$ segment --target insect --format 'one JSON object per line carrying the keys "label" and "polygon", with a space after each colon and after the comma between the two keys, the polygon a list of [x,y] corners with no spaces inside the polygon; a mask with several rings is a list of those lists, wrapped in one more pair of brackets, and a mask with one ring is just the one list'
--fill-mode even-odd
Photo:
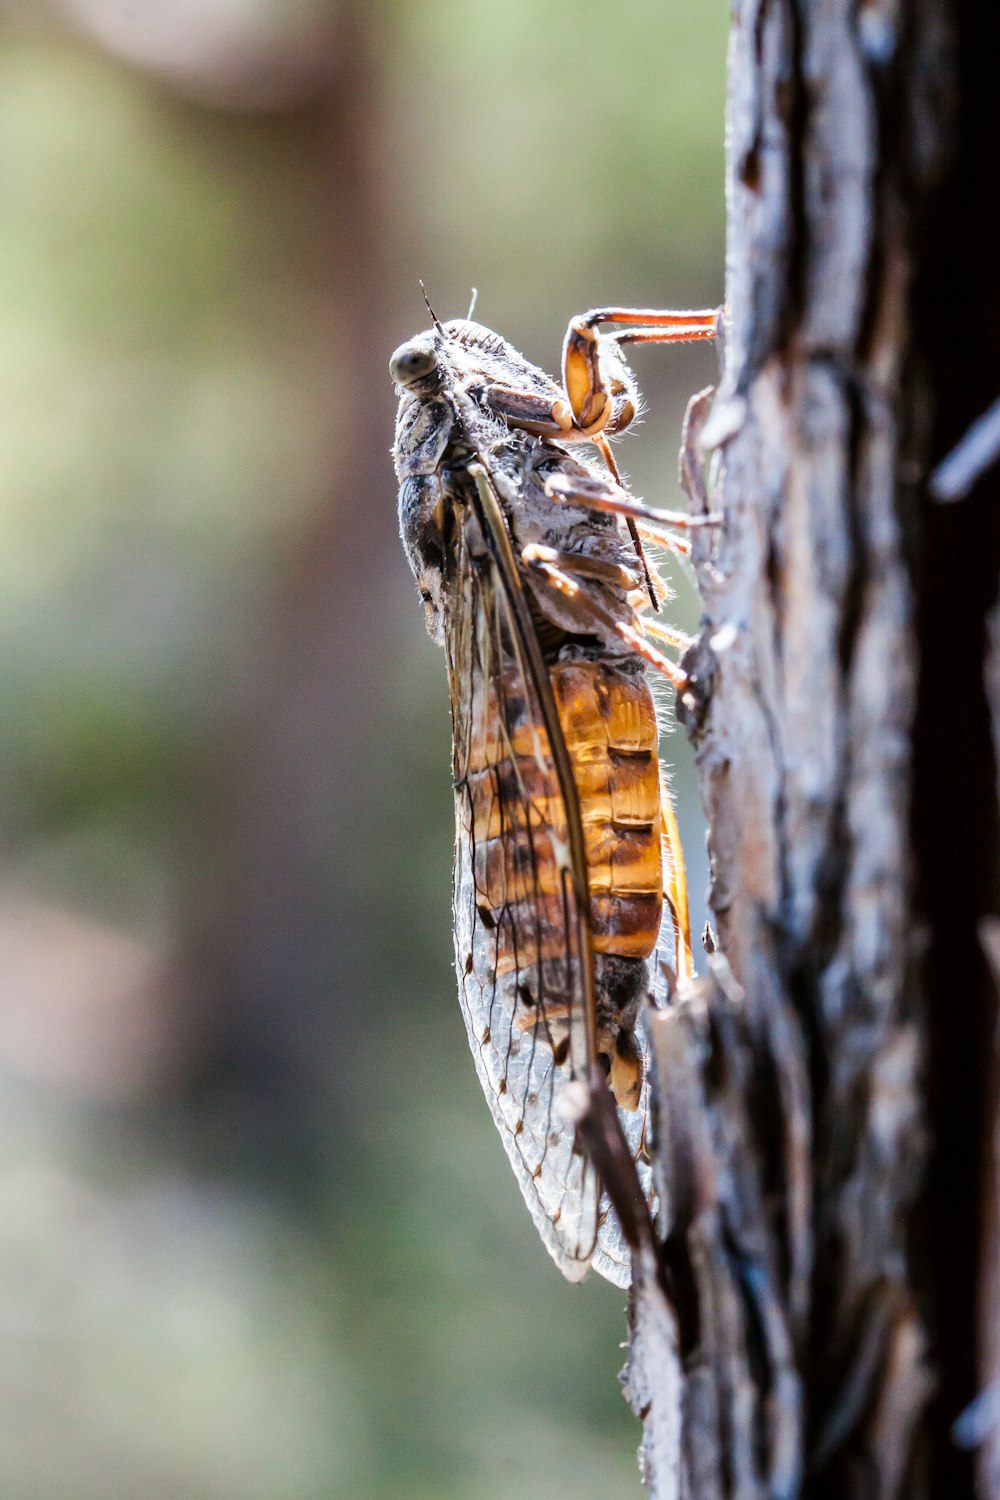
{"label": "insect", "polygon": [[571,321],[564,346],[561,387],[492,331],[468,319],[439,323],[397,348],[389,364],[400,397],[394,449],[401,533],[432,637],[446,652],[451,701],[457,830],[454,893],[456,963],[461,1004],[478,1075],[534,1222],[566,1278],[579,1281],[591,1266],[620,1286],[629,1285],[631,1257],[621,1224],[574,1129],[573,1089],[606,1076],[645,1195],[651,1193],[644,1141],[648,1085],[640,1012],[650,986],[649,963],[665,926],[678,973],[692,973],[684,867],[674,814],[658,761],[658,725],[646,670],[660,672],[676,687],[684,678],[663,648],[684,648],[685,638],[650,617],[667,597],[642,548],[652,532],[679,553],[690,549],[678,532],[705,519],[647,509],[624,490],[608,442],[635,418],[640,400],[622,345],[712,338],[718,311],[657,312],[599,309]]}

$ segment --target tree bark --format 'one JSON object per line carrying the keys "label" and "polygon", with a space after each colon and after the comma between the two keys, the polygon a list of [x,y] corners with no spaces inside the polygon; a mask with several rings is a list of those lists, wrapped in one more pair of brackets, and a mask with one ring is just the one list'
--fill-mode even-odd
{"label": "tree bark", "polygon": [[696,554],[705,615],[678,710],[696,747],[709,830],[715,951],[706,977],[652,1018],[664,1241],[658,1263],[638,1268],[626,1392],[645,1421],[646,1484],[655,1498],[1000,1496],[1000,1341],[998,1337],[996,989],[983,949],[981,918],[997,911],[998,799],[991,721],[1000,723],[995,651],[986,695],[987,626],[1000,568],[1000,496],[994,467],[955,505],[932,500],[928,476],[1000,392],[1000,241],[977,162],[996,161],[998,19],[969,0],[736,0],[729,57],[727,335],[719,393],[691,403],[681,466],[693,509],[720,511],[725,525]]}

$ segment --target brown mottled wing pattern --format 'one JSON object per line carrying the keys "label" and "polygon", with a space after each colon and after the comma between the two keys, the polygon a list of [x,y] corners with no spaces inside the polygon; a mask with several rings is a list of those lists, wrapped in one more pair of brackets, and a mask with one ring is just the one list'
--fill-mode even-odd
{"label": "brown mottled wing pattern", "polygon": [[[587,1080],[590,1064],[589,1018],[595,1001],[582,950],[586,932],[574,886],[566,809],[542,700],[546,691],[524,650],[524,631],[533,629],[523,594],[511,590],[497,561],[491,526],[507,526],[498,513],[492,521],[471,504],[463,509],[451,595],[445,610],[445,637],[452,697],[457,836],[454,894],[456,958],[461,1002],[477,1072],[536,1227],[554,1259],[569,1279],[581,1279],[592,1264],[620,1286],[630,1282],[630,1255],[589,1160],[575,1147],[573,1122],[564,1113],[566,1083]],[[642,1107],[626,1123],[636,1155],[645,1111]]]}

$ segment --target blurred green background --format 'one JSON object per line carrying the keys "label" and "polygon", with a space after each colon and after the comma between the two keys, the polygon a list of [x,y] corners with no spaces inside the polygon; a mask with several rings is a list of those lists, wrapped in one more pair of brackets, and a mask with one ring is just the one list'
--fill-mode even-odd
{"label": "blurred green background", "polygon": [[[553,370],[568,316],[595,304],[706,305],[721,299],[725,7],[673,1],[466,4],[454,0],[340,5],[328,0],[21,0],[0,10],[0,821],[0,1494],[13,1500],[452,1500],[638,1496],[637,1427],[617,1392],[625,1297],[600,1281],[567,1287],[537,1241],[474,1078],[451,974],[448,714],[443,659],[427,639],[396,531],[388,352],[425,323],[418,276],[443,317],[464,314],[475,284],[478,317]],[[713,378],[711,350],[643,351],[636,359],[650,414],[619,456],[652,503],[676,503],[676,451],[685,396]],[[668,737],[696,897],[704,885],[703,839],[683,736]],[[692,626],[698,607],[684,581],[676,618]]]}

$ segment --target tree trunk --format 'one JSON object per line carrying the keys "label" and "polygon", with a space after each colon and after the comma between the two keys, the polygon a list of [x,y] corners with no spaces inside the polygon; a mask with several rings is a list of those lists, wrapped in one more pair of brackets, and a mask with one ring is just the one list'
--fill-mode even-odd
{"label": "tree trunk", "polygon": [[1000,1143],[994,1049],[998,997],[983,946],[1000,948],[981,919],[998,910],[998,800],[991,722],[1000,726],[1000,624],[987,631],[1000,565],[1000,495],[994,466],[955,504],[934,501],[928,477],[1000,392],[1000,220],[990,201],[1000,136],[997,9],[962,0],[736,0],[729,63],[727,343],[719,393],[692,403],[681,466],[693,507],[721,512],[725,525],[696,557],[706,613],[679,711],[696,746],[709,829],[715,945],[708,976],[652,1021],[658,1096],[657,1164],[666,1232],[660,1263],[638,1272],[626,1390],[645,1423],[646,1482],[653,1497],[1000,1497],[1000,1232],[995,1189]]}

